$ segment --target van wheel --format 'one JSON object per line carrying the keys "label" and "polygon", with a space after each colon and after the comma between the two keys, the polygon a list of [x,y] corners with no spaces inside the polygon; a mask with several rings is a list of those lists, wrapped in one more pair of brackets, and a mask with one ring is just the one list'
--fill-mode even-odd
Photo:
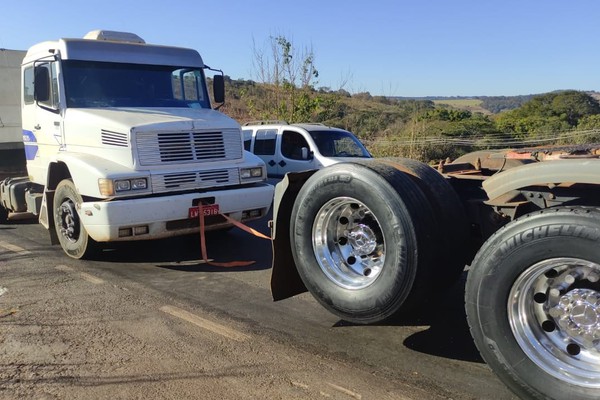
{"label": "van wheel", "polygon": [[465,299],[468,321],[476,344],[482,356],[502,381],[523,399],[590,400],[600,398],[600,285],[600,211],[592,208],[560,208],[545,210],[522,217],[508,224],[494,235],[482,246],[473,263],[467,279]]}
{"label": "van wheel", "polygon": [[327,309],[343,319],[358,323],[372,323],[382,321],[402,311],[408,311],[420,306],[430,293],[432,263],[431,258],[433,222],[431,206],[416,184],[404,173],[389,166],[374,163],[341,163],[319,171],[310,177],[299,193],[292,211],[290,236],[293,256],[300,276],[308,290]]}
{"label": "van wheel", "polygon": [[82,202],[82,197],[77,191],[71,179],[61,180],[56,189],[53,204],[55,229],[61,246],[66,254],[71,257],[77,259],[88,258],[96,252],[98,245],[88,234],[81,222],[77,211],[78,207]]}

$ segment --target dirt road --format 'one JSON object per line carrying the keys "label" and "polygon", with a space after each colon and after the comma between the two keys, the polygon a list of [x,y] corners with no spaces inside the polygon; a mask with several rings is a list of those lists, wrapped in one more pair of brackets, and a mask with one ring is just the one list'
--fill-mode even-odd
{"label": "dirt road", "polygon": [[[415,354],[411,337],[430,328],[417,325],[358,327],[346,326],[323,310],[307,295],[280,303],[272,303],[268,297],[268,254],[262,252],[257,266],[245,270],[221,271],[202,263],[196,251],[184,250],[195,244],[194,238],[134,246],[130,249],[107,252],[102,260],[82,262],[66,258],[58,248],[47,246],[41,226],[19,223],[0,227],[0,399],[424,399],[513,398],[481,362],[467,362],[418,353],[414,361],[402,354]],[[214,237],[208,244],[221,258],[231,253],[231,247],[223,243],[223,237]],[[406,343],[384,346],[400,338]],[[453,369],[460,370],[462,375],[456,379]],[[225,237],[236,241],[236,232]]]}

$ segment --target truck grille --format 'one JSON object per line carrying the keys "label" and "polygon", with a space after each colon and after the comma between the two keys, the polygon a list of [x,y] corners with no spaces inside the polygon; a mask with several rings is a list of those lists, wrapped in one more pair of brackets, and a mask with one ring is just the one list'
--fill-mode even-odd
{"label": "truck grille", "polygon": [[229,169],[222,169],[207,171],[191,171],[175,173],[157,174],[152,174],[152,188],[155,193],[171,191],[188,190],[231,185],[235,184],[239,184],[239,171],[236,167]]}
{"label": "truck grille", "polygon": [[240,131],[236,129],[231,129],[220,131],[203,131],[162,133],[154,132],[137,133],[136,140],[140,165],[144,166],[187,163],[201,161],[205,162],[240,159],[242,155],[242,144]]}

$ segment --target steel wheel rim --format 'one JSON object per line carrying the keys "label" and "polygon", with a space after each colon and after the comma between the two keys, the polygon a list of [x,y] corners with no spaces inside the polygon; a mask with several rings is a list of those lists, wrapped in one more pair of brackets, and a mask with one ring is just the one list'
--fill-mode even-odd
{"label": "steel wheel rim", "polygon": [[318,212],[314,222],[312,235],[313,249],[317,262],[324,274],[337,285],[347,289],[363,289],[374,283],[380,275],[384,265],[385,257],[385,240],[380,224],[374,214],[365,204],[351,197],[339,197],[329,200]]}
{"label": "steel wheel rim", "polygon": [[58,216],[61,235],[65,238],[70,242],[75,243],[79,239],[80,231],[79,220],[78,215],[75,209],[75,204],[69,199],[65,199],[58,209]]}
{"label": "steel wheel rim", "polygon": [[577,386],[600,388],[600,295],[598,282],[600,278],[600,265],[585,260],[573,258],[556,258],[542,261],[532,266],[517,278],[511,290],[508,301],[508,317],[512,331],[520,347],[533,362],[547,373],[561,380]]}

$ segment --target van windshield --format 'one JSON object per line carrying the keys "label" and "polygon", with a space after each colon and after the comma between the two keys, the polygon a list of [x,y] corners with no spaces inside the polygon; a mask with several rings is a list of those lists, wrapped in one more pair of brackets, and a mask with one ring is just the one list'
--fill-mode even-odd
{"label": "van windshield", "polygon": [[341,130],[336,130],[312,131],[309,132],[319,151],[324,157],[355,157],[370,158],[371,156],[364,146],[352,133]]}
{"label": "van windshield", "polygon": [[72,108],[107,107],[173,107],[210,108],[203,72],[201,69],[150,65],[71,60],[63,60],[62,65],[67,106]]}

